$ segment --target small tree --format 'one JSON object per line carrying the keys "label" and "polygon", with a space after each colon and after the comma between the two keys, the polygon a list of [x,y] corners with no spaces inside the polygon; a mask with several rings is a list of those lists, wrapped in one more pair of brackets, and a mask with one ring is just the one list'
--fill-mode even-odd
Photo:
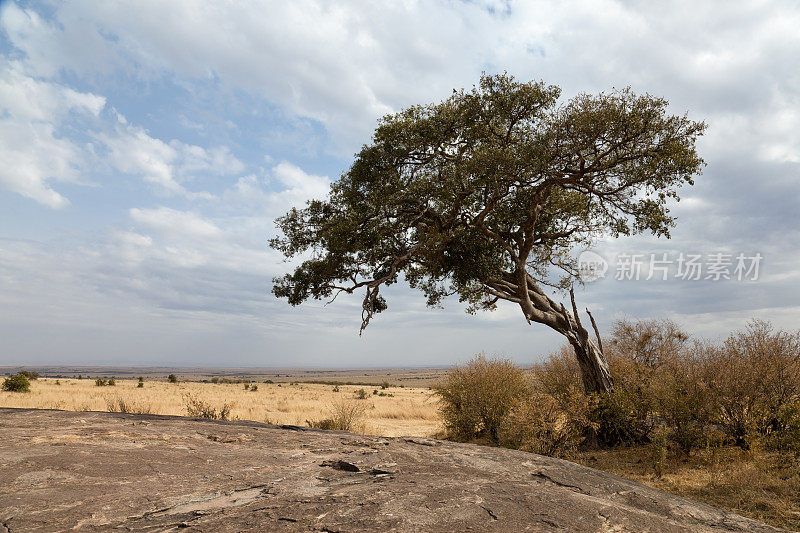
{"label": "small tree", "polygon": [[171,383],[178,383],[178,380],[175,374],[169,374],[168,377],[168,382]]}
{"label": "small tree", "polygon": [[30,392],[30,382],[24,374],[20,372],[4,379],[2,386],[2,391],[15,392]]}
{"label": "small tree", "polygon": [[[695,151],[696,138],[704,132],[704,124],[667,113],[667,100],[623,90],[593,96],[582,94],[558,106],[560,88],[539,82],[521,83],[506,75],[484,76],[472,91],[457,91],[440,104],[414,106],[382,119],[370,144],[363,147],[348,171],[332,186],[328,199],[310,201],[305,209],[293,209],[277,221],[283,234],[269,243],[288,257],[311,252],[310,257],[291,273],[275,280],[273,292],[295,306],[310,298],[325,299],[363,289],[362,332],[374,315],[388,308],[380,289],[404,279],[427,296],[428,306],[439,306],[448,295],[457,294],[470,311],[493,310],[501,300],[518,306],[527,322],[541,323],[564,335],[576,354],[586,391],[610,391],[613,386],[594,321],[590,318],[598,340],[593,340],[579,318],[572,287],[580,278],[571,250],[590,245],[599,235],[628,235],[645,231],[667,237],[674,222],[667,205],[682,184],[691,184],[704,163]],[[571,309],[554,299],[546,287],[570,294]]]}

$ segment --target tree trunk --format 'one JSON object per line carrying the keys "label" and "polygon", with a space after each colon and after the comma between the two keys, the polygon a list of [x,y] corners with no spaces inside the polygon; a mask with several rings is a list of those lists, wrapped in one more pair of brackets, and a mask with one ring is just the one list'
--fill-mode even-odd
{"label": "tree trunk", "polygon": [[587,331],[581,325],[572,323],[578,328],[560,332],[565,336],[572,347],[578,361],[585,390],[588,393],[606,393],[613,391],[613,383],[606,360],[603,353],[595,342],[590,339]]}
{"label": "tree trunk", "polygon": [[570,289],[570,298],[572,306],[572,313],[561,303],[555,301],[546,294],[539,285],[524,269],[524,264],[520,264],[516,272],[506,272],[502,277],[488,281],[488,291],[491,295],[514,302],[520,305],[526,320],[546,325],[565,336],[575,353],[580,369],[584,387],[587,393],[607,393],[613,391],[613,383],[603,351],[599,332],[592,316],[587,309],[597,340],[597,344],[591,339],[588,331],[582,325],[574,298],[574,292]]}

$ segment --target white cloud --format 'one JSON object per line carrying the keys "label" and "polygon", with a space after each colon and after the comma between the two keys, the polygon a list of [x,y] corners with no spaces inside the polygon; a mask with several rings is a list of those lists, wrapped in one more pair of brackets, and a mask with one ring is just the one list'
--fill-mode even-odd
{"label": "white cloud", "polygon": [[156,186],[158,191],[173,195],[180,195],[192,199],[208,199],[212,197],[210,193],[188,191],[184,185],[199,175],[207,173],[222,176],[238,173],[244,169],[243,163],[233,156],[227,147],[214,147],[207,150],[199,146],[186,144],[176,140],[166,142],[151,136],[143,128],[130,124],[124,116],[117,114],[118,121],[113,130],[99,133],[94,136],[109,152],[104,159],[112,169],[127,174],[139,176],[145,181]]}
{"label": "white cloud", "polygon": [[195,213],[180,211],[164,207],[153,209],[147,209],[131,208],[130,213],[131,218],[136,222],[147,228],[168,236],[192,239],[215,239],[222,236],[222,231],[214,224]]}
{"label": "white cloud", "polygon": [[0,186],[53,208],[60,208],[68,205],[68,200],[49,186],[51,181],[79,181],[85,157],[85,147],[60,135],[58,131],[64,122],[74,114],[96,117],[105,105],[105,98],[89,93],[80,93],[62,85],[36,80],[22,73],[18,63],[12,62],[0,62]]}

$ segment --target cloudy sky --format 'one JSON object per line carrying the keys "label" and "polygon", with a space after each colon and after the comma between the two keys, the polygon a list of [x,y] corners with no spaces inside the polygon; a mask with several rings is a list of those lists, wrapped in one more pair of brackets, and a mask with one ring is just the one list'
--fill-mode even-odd
{"label": "cloudy sky", "polygon": [[[390,310],[377,318],[360,339],[358,298],[292,308],[270,295],[271,278],[291,267],[265,244],[275,231],[273,218],[310,198],[322,196],[369,138],[378,117],[412,104],[442,100],[454,89],[473,85],[481,73],[506,71],[521,79],[540,79],[563,87],[565,96],[626,86],[670,99],[672,111],[707,121],[709,128],[699,147],[709,166],[673,211],[680,219],[670,242],[641,237],[601,243],[594,249],[610,262],[607,276],[578,291],[579,305],[591,307],[603,330],[620,317],[671,317],[699,336],[720,337],[757,315],[789,329],[800,326],[800,13],[797,2],[499,1],[265,2],[88,1],[0,3],[0,364],[123,364],[305,366],[364,366],[439,365],[462,361],[481,350],[529,364],[559,345],[562,339],[542,326],[528,326],[511,304],[491,314],[470,316],[454,301],[441,310],[426,310],[422,296],[400,286],[390,292]],[[667,279],[618,280],[618,254],[643,254],[645,279],[651,252],[674,261],[682,254],[700,254],[706,270],[712,253],[762,255],[758,280],[684,280],[672,264]]]}

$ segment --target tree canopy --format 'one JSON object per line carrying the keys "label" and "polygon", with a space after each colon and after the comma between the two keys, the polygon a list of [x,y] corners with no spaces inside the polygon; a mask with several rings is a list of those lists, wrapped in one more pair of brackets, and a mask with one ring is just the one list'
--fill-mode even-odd
{"label": "tree canopy", "polygon": [[[678,189],[699,174],[703,163],[694,146],[706,125],[668,112],[667,100],[622,89],[596,95],[582,94],[559,104],[560,88],[540,82],[519,82],[507,74],[482,76],[478,85],[470,90],[459,90],[438,104],[416,105],[381,119],[371,142],[362,148],[351,167],[332,186],[328,198],[310,201],[305,208],[292,210],[276,221],[283,234],[269,243],[288,257],[300,255],[306,259],[292,272],[274,280],[273,292],[295,306],[310,298],[330,299],[340,292],[363,290],[362,332],[374,315],[388,308],[380,289],[402,279],[425,294],[429,306],[439,305],[448,295],[458,295],[469,311],[494,309],[500,300],[519,305],[527,321],[545,324],[564,334],[572,345],[587,343],[572,297],[573,314],[546,294],[543,285],[567,291],[578,278],[572,250],[590,245],[597,237],[628,235],[648,231],[667,238],[675,220],[669,213],[669,200],[678,198]],[[604,386],[587,382],[587,388],[609,389],[611,380]]]}

